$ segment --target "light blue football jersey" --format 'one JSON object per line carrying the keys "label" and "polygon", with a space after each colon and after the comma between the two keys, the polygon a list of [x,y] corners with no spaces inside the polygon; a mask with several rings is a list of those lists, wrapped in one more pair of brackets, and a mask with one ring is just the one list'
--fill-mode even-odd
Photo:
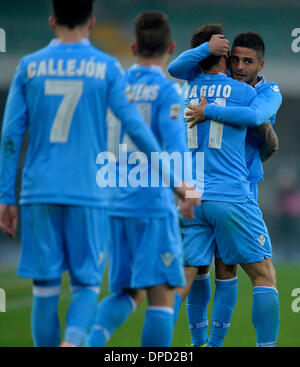
{"label": "light blue football jersey", "polygon": [[[246,158],[247,166],[249,171],[249,175],[248,180],[252,183],[257,183],[263,179],[264,174],[262,162],[260,157],[259,146],[262,140],[262,139],[256,132],[254,128],[248,128],[246,139]],[[270,105],[273,105],[273,99],[277,97],[278,91],[274,91],[274,84],[266,82],[265,78],[261,75],[258,82],[254,87],[258,95],[265,95],[268,99]],[[274,127],[276,120],[276,115],[277,111],[276,109],[277,103],[274,107],[274,114],[268,119]]]}
{"label": "light blue football jersey", "polygon": [[[282,97],[278,85],[273,82],[264,82],[263,78],[254,89],[257,91],[257,96],[253,101],[249,107],[236,107],[222,108],[224,107],[210,105],[205,107],[205,115],[210,118],[215,119],[221,122],[225,122],[239,125],[244,124],[250,126],[258,126],[261,124],[269,121],[273,124],[275,123],[276,115],[282,101]],[[258,183],[263,177],[263,169],[260,157],[259,146],[261,139],[255,131],[253,127],[248,127],[248,130],[246,138],[246,159],[249,172],[249,176],[248,178],[251,183]]]}
{"label": "light blue football jersey", "polygon": [[[248,131],[246,137],[246,160],[249,173],[248,180],[252,183],[258,183],[263,177],[263,167],[260,157],[259,146],[261,139],[255,131],[254,128],[259,125],[268,121],[274,125],[276,118],[276,114],[282,102],[282,97],[278,85],[273,82],[267,82],[263,77],[259,77],[259,81],[254,87],[257,93],[257,97],[253,101],[250,108],[230,107],[232,108],[223,108],[219,106],[212,105],[205,108],[205,115],[210,118],[222,122],[248,126]],[[210,55],[209,44],[206,42],[199,46],[185,51],[178,56],[174,61],[170,63],[168,70],[172,76],[186,80],[191,80],[201,73],[198,63]]]}
{"label": "light blue football jersey", "polygon": [[15,204],[15,184],[18,161],[22,139],[26,129],[29,128],[29,146],[26,156],[23,172],[20,204],[41,203],[50,203],[104,207],[108,205],[106,191],[96,184],[97,165],[96,160],[98,153],[107,149],[107,131],[106,114],[109,106],[125,126],[137,145],[150,156],[151,152],[159,150],[159,145],[150,130],[142,120],[134,103],[130,103],[125,92],[126,87],[118,60],[93,47],[87,39],[78,43],[66,44],[53,40],[48,46],[32,54],[26,56],[21,60],[11,85],[5,109],[2,133],[0,161],[0,179],[1,203]]}
{"label": "light blue football jersey", "polygon": [[[167,79],[160,67],[155,65],[149,66],[134,65],[123,75],[131,88],[131,97],[137,104],[140,112],[156,137],[165,156],[163,160],[167,162],[170,156],[176,176],[190,182],[191,172],[191,163],[188,159],[184,160],[184,153],[188,151],[185,140],[185,130],[183,117],[181,110],[183,101],[181,88],[178,84]],[[118,179],[117,188],[112,191],[112,199],[109,211],[111,215],[130,217],[164,217],[175,210],[174,195],[170,187],[163,187],[162,181],[156,182],[152,180],[157,176],[150,162],[141,162],[138,150],[128,137],[126,127],[121,128],[119,143],[126,145],[127,153],[126,158],[129,163],[125,172],[121,161],[117,163],[117,175]],[[121,183],[125,180],[125,185]]]}
{"label": "light blue football jersey", "polygon": [[[222,123],[212,120],[207,120],[196,125],[192,128],[187,127],[187,133],[188,147],[193,153],[193,177],[196,181],[200,193],[203,192],[202,200],[209,200],[233,202],[246,202],[250,196],[248,177],[248,170],[246,165],[245,152],[245,140],[247,129],[245,126],[236,126]],[[225,106],[249,106],[256,95],[255,90],[247,84],[236,81],[223,74],[210,74],[202,73],[187,82],[185,88],[185,97],[184,102],[186,107],[189,103],[197,105],[200,101],[200,96],[205,96],[209,103]]]}

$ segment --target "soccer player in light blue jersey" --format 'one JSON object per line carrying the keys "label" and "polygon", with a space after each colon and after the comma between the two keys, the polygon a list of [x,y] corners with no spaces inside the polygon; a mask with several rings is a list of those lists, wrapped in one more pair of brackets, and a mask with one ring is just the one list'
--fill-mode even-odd
{"label": "soccer player in light blue jersey", "polygon": [[[237,80],[246,82],[250,85],[254,87],[258,94],[257,99],[251,104],[251,108],[224,108],[220,108],[216,106],[207,106],[205,115],[200,118],[208,117],[226,123],[239,123],[241,114],[243,115],[243,121],[250,124],[260,121],[264,121],[265,123],[255,128],[248,128],[246,139],[246,159],[249,172],[248,178],[251,185],[251,189],[256,200],[258,195],[257,186],[259,182],[263,179],[263,170],[262,163],[271,157],[278,149],[278,139],[273,128],[276,120],[276,114],[280,106],[282,99],[279,88],[275,82],[267,82],[263,76],[257,74],[262,71],[264,64],[263,60],[265,48],[264,42],[262,38],[258,33],[252,32],[238,34],[234,39],[231,53],[230,62],[232,77]],[[197,121],[196,115],[186,120],[193,126]],[[202,103],[203,107],[191,106],[189,107],[196,112],[199,109],[199,115],[204,107]],[[203,52],[207,53],[207,45],[202,45]],[[193,69],[192,55],[189,56],[190,61],[189,64]],[[198,60],[202,59],[198,54]],[[185,64],[188,62],[186,57]],[[221,52],[221,48],[217,51]]]}
{"label": "soccer player in light blue jersey", "polygon": [[[235,55],[241,59],[238,67],[232,66],[234,76],[238,69],[237,77],[243,77],[251,85],[256,85],[258,95],[252,102],[250,107],[222,107],[209,105],[212,110],[227,112],[226,118],[213,115],[213,120],[219,119],[223,122],[230,122],[232,126],[253,126],[273,118],[281,103],[281,97],[278,87],[274,82],[262,88],[263,80],[256,76],[263,66],[264,43],[261,37],[255,33],[247,33],[236,37],[232,53],[233,57],[235,52],[249,52],[245,55]],[[261,289],[257,286],[262,284],[267,286],[263,290],[270,306],[278,305],[278,297],[276,289],[276,282],[274,270],[270,258],[257,265],[253,264],[244,267],[250,274],[254,289],[253,320],[257,333],[257,345],[275,345],[277,337],[279,324],[278,306],[273,313],[263,319],[261,310],[258,305]],[[228,267],[216,256],[216,286],[211,333],[208,344],[212,346],[221,346],[230,322],[231,315],[236,301],[237,293],[236,266]],[[187,309],[193,344],[200,345],[205,343],[207,323],[207,306],[210,296],[210,286],[208,278],[205,274],[209,267],[201,267],[201,273],[193,284],[188,297]],[[269,158],[277,148],[278,141],[275,133],[270,123],[260,125],[257,131],[248,129],[246,141],[246,161],[249,171],[248,180],[259,177],[259,181],[261,177],[256,165],[261,165],[259,150],[263,159]],[[199,75],[199,62],[209,56],[213,49],[217,44],[217,55],[221,55],[226,47],[224,36],[216,35],[211,38],[210,42],[204,42],[200,46],[182,53],[169,67],[169,71],[173,76],[186,78],[191,81]],[[192,116],[186,120],[194,127],[198,119],[200,106],[188,105],[191,111],[186,114]],[[251,189],[253,196],[257,199],[257,192],[255,183],[253,183]],[[181,301],[181,297],[177,293],[177,303],[179,308]],[[265,236],[257,238],[264,246]],[[209,91],[203,90],[202,95],[209,95]],[[265,139],[258,139],[257,132]],[[185,92],[189,93],[188,85]],[[241,71],[241,62],[244,66]],[[269,330],[271,325],[274,330]],[[245,119],[240,117],[246,115]]]}
{"label": "soccer player in light blue jersey", "polygon": [[[106,258],[106,246],[108,239],[107,192],[96,185],[97,166],[96,159],[99,152],[107,150],[107,131],[106,114],[108,106],[116,114],[137,146],[150,158],[151,153],[161,150],[157,140],[141,118],[135,105],[129,101],[125,92],[126,86],[117,60],[92,46],[88,38],[95,21],[92,15],[93,0],[53,0],[53,14],[50,18],[50,24],[55,33],[56,37],[48,46],[22,59],[19,65],[10,88],[4,115],[1,142],[0,165],[0,229],[14,238],[17,226],[18,218],[15,195],[15,183],[19,156],[23,135],[29,128],[29,144],[24,165],[20,198],[22,227],[22,247],[18,272],[19,276],[33,279],[33,304],[31,322],[34,346],[60,346],[60,328],[57,310],[62,272],[69,270],[72,296],[66,319],[66,327],[63,345],[79,346],[83,344],[92,321],[98,300],[98,295]],[[181,195],[184,191],[184,187],[176,191]]]}
{"label": "soccer player in light blue jersey", "polygon": [[[140,154],[128,139],[126,128],[121,130],[121,149],[126,143],[132,162],[124,174],[126,180],[135,177],[137,185],[119,186],[114,190],[109,212],[112,235],[110,261],[110,288],[112,295],[100,302],[97,312],[96,322],[92,329],[87,345],[94,347],[104,347],[114,331],[123,324],[141,301],[141,290],[146,290],[148,302],[143,328],[141,346],[146,347],[167,347],[171,346],[174,325],[173,318],[174,288],[186,284],[182,264],[182,248],[176,208],[172,191],[167,187],[153,187],[150,182],[150,175],[154,172],[147,162],[143,164]],[[137,102],[140,111],[156,136],[161,146],[172,158],[177,169],[181,169],[183,156],[187,149],[185,138],[185,127],[181,112],[182,97],[181,90],[177,84],[168,80],[164,74],[169,57],[174,47],[167,18],[163,13],[154,11],[145,11],[135,19],[135,43],[131,46],[138,62],[125,73],[125,77],[131,87],[131,98]],[[121,160],[118,165],[118,173],[123,170]],[[179,160],[176,164],[175,154]]]}

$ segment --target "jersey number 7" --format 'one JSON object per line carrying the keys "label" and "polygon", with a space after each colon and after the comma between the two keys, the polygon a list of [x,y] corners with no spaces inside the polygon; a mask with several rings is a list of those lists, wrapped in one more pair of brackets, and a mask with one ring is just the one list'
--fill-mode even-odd
{"label": "jersey number 7", "polygon": [[64,143],[68,142],[69,132],[73,116],[78,103],[83,91],[83,81],[79,81],[51,80],[47,79],[45,82],[45,95],[60,95],[64,96],[55,116],[51,130],[50,135],[50,143]]}

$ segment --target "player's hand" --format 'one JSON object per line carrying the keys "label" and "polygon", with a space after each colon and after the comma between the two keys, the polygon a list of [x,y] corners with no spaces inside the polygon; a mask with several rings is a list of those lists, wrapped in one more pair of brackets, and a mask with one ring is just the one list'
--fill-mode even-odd
{"label": "player's hand", "polygon": [[206,98],[202,96],[201,98],[201,102],[200,104],[192,105],[190,104],[186,107],[188,107],[188,109],[185,114],[187,117],[186,122],[189,123],[189,128],[191,128],[197,124],[199,122],[206,120],[205,114],[204,113],[205,107],[208,103],[207,99]]}
{"label": "player's hand", "polygon": [[17,228],[18,220],[18,211],[16,206],[14,205],[0,204],[0,230],[12,238],[15,238]]}
{"label": "player's hand", "polygon": [[229,42],[225,37],[224,35],[220,34],[216,35],[213,35],[210,40],[209,43],[209,49],[211,54],[217,56],[219,56],[228,55],[229,49]]}
{"label": "player's hand", "polygon": [[200,195],[197,189],[196,189],[192,186],[184,182],[183,182],[181,186],[180,187],[176,187],[175,191],[180,197],[179,206],[179,210],[182,215],[187,219],[191,219],[190,220],[194,219],[194,206],[199,206],[201,202],[200,197]]}

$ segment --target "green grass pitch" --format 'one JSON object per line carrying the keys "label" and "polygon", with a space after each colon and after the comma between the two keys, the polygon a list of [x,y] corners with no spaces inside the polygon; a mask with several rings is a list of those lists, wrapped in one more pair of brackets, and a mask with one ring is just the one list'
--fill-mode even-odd
{"label": "green grass pitch", "polygon": [[[18,278],[14,271],[0,272],[0,287],[6,291],[6,312],[0,313],[0,347],[13,347],[32,346],[32,340],[30,330],[30,317],[32,297],[31,281]],[[278,343],[278,347],[300,347],[300,334],[299,330],[300,320],[300,313],[293,312],[291,306],[293,300],[292,293],[293,288],[300,288],[300,267],[295,265],[276,265],[278,286],[280,301],[280,311],[281,323]],[[238,299],[229,331],[225,339],[224,347],[255,346],[256,342],[254,329],[251,322],[252,288],[250,281],[243,271],[239,269],[238,277],[239,277]],[[144,303],[113,336],[108,345],[110,347],[139,346],[146,303]],[[173,346],[178,348],[190,343],[189,332],[187,322],[184,303],[180,313],[179,319],[174,331]],[[63,279],[59,311],[62,331],[64,326],[64,317],[70,298],[69,293],[68,278],[66,274]],[[100,298],[105,297],[108,293],[107,278],[105,278],[102,287]],[[214,292],[213,268],[211,273],[212,287]],[[209,311],[209,318],[212,310],[212,302],[210,302]]]}

